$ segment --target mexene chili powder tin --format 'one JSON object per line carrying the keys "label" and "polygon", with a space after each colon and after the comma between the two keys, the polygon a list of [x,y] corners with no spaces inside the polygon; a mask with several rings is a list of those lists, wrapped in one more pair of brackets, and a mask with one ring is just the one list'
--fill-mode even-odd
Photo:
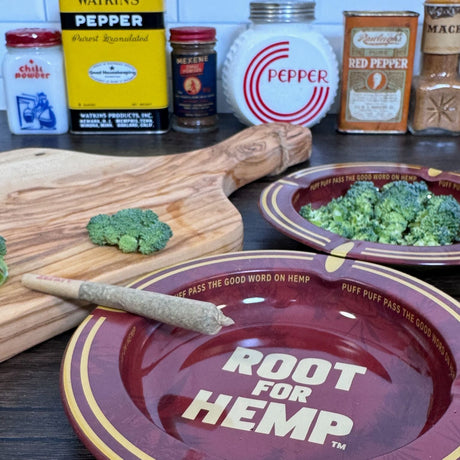
{"label": "mexene chili powder tin", "polygon": [[341,95],[341,104],[338,123],[338,130],[343,132],[358,133],[406,133],[407,123],[418,19],[419,13],[408,11],[387,11],[383,12],[345,11],[345,34],[343,53],[343,65]]}
{"label": "mexene chili powder tin", "polygon": [[170,124],[174,130],[187,133],[208,132],[218,129],[217,102],[217,54],[214,48],[216,41],[216,29],[212,27],[206,27],[185,26],[170,29],[171,57],[173,100],[173,116]]}
{"label": "mexene chili powder tin", "polygon": [[127,2],[119,0],[104,2],[69,0],[60,0],[62,39],[65,59],[68,100],[70,111],[72,132],[87,133],[124,133],[128,132],[163,133],[169,128],[166,42],[163,0],[135,0]]}

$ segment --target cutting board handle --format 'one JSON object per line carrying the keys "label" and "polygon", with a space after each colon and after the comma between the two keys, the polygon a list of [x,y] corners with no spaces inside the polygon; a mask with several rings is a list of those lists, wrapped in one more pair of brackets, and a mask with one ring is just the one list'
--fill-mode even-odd
{"label": "cutting board handle", "polygon": [[199,162],[210,172],[218,173],[225,172],[223,186],[224,191],[227,196],[240,187],[264,176],[279,174],[292,165],[297,164],[310,158],[312,147],[312,140],[311,131],[305,127],[284,123],[271,123],[252,126],[213,146],[193,152],[201,157]]}

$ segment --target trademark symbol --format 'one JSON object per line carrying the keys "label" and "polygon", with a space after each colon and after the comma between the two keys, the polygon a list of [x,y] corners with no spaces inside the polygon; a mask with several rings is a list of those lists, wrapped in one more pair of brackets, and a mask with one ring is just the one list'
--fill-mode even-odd
{"label": "trademark symbol", "polygon": [[341,443],[333,440],[331,444],[333,448],[341,450],[346,450],[347,444],[345,443]]}

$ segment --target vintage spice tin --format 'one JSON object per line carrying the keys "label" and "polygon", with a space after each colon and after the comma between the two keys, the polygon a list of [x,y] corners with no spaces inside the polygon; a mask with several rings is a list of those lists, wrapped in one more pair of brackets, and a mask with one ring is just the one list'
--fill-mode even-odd
{"label": "vintage spice tin", "polygon": [[174,130],[187,133],[210,132],[218,129],[217,102],[217,54],[214,48],[216,41],[216,28],[209,27],[183,26],[170,29],[172,83],[173,103],[173,113],[171,125]]}
{"label": "vintage spice tin", "polygon": [[353,133],[406,133],[407,123],[418,19],[419,14],[411,11],[386,11],[382,12],[356,11],[344,11],[345,34],[343,53],[343,67],[341,93],[341,103],[338,124],[338,131]]}
{"label": "vintage spice tin", "polygon": [[79,133],[124,133],[128,132],[141,133],[159,133],[166,132],[169,126],[166,39],[164,21],[164,9],[162,0],[138,0],[129,2],[121,1],[102,2],[71,0],[60,0],[62,39],[65,59],[67,87],[71,121],[71,131]]}

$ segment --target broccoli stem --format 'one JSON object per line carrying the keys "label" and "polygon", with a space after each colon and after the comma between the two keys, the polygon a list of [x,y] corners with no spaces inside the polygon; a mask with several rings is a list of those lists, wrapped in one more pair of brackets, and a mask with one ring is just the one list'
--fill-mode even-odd
{"label": "broccoli stem", "polygon": [[0,257],[0,287],[3,283],[4,284],[8,277],[8,268],[6,263],[3,258],[4,257]]}

